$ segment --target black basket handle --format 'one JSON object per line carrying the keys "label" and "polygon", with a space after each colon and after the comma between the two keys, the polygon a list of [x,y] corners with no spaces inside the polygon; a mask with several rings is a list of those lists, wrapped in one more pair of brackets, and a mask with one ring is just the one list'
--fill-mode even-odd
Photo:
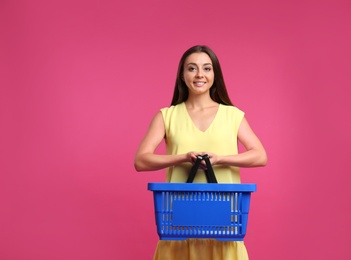
{"label": "black basket handle", "polygon": [[202,160],[204,160],[206,164],[207,170],[205,170],[205,172],[208,183],[218,183],[216,178],[211,164],[209,159],[208,155],[204,155],[202,156],[198,155],[196,160],[193,166],[192,167],[187,180],[187,183],[192,183],[194,179],[198,169]]}

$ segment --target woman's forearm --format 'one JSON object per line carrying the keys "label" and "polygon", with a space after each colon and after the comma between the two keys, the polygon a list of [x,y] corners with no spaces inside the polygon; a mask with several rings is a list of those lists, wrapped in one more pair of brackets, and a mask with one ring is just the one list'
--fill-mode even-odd
{"label": "woman's forearm", "polygon": [[218,159],[216,163],[217,164],[225,165],[229,166],[246,167],[256,167],[265,166],[267,162],[267,156],[265,151],[263,151],[252,149],[236,155],[218,156]]}
{"label": "woman's forearm", "polygon": [[180,164],[188,161],[188,159],[187,154],[175,155],[160,155],[152,153],[146,153],[144,154],[136,155],[134,163],[135,168],[138,172],[141,171],[151,171],[163,169],[172,166]]}

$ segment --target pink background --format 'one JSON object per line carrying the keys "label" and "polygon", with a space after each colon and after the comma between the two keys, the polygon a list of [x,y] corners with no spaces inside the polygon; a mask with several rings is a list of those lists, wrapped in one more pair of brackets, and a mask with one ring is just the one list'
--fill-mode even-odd
{"label": "pink background", "polygon": [[134,153],[152,117],[159,109],[170,104],[178,61],[185,50],[195,44],[208,44],[219,56],[232,102],[245,111],[248,119],[267,149],[269,160],[268,167],[242,170],[242,182],[258,184],[258,192],[253,194],[246,243],[251,260],[351,259],[350,240],[351,224],[350,157],[351,20],[351,1],[302,1],[261,0],[247,1],[173,1],[169,0],[133,1],[102,0],[98,1],[17,1],[1,0],[0,5],[0,166],[0,260],[151,259],[158,239],[154,221],[152,195],[146,188],[148,182],[164,181],[164,171],[136,173],[133,166]]}

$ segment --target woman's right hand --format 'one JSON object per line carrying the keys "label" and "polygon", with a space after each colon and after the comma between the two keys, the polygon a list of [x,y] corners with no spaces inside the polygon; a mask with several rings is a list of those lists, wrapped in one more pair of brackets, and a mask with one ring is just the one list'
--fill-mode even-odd
{"label": "woman's right hand", "polygon": [[192,163],[193,164],[194,164],[196,160],[198,155],[201,155],[201,153],[192,151],[190,152],[188,152],[187,155],[188,162]]}

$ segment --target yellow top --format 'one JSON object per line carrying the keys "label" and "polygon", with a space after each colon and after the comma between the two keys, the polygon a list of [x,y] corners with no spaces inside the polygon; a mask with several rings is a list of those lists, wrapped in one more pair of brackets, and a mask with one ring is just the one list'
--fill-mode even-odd
{"label": "yellow top", "polygon": [[[213,153],[219,155],[233,155],[238,154],[237,135],[240,124],[244,116],[244,112],[235,107],[220,104],[216,115],[209,128],[205,131],[199,130],[194,124],[187,111],[184,102],[174,106],[161,109],[162,114],[165,126],[166,138],[166,150],[167,154],[183,154],[192,151]],[[240,183],[239,167],[215,165],[213,169],[215,173],[218,183]],[[191,168],[191,163],[185,163],[180,165],[171,167],[167,169],[166,182],[186,182],[189,173]],[[194,182],[203,183],[207,182],[206,176],[203,170],[199,169],[195,177]]]}
{"label": "yellow top", "polygon": [[222,260],[249,260],[246,248],[243,242],[239,241],[221,241],[213,239],[189,239],[185,240],[159,240],[156,251],[154,256],[154,260]]}

